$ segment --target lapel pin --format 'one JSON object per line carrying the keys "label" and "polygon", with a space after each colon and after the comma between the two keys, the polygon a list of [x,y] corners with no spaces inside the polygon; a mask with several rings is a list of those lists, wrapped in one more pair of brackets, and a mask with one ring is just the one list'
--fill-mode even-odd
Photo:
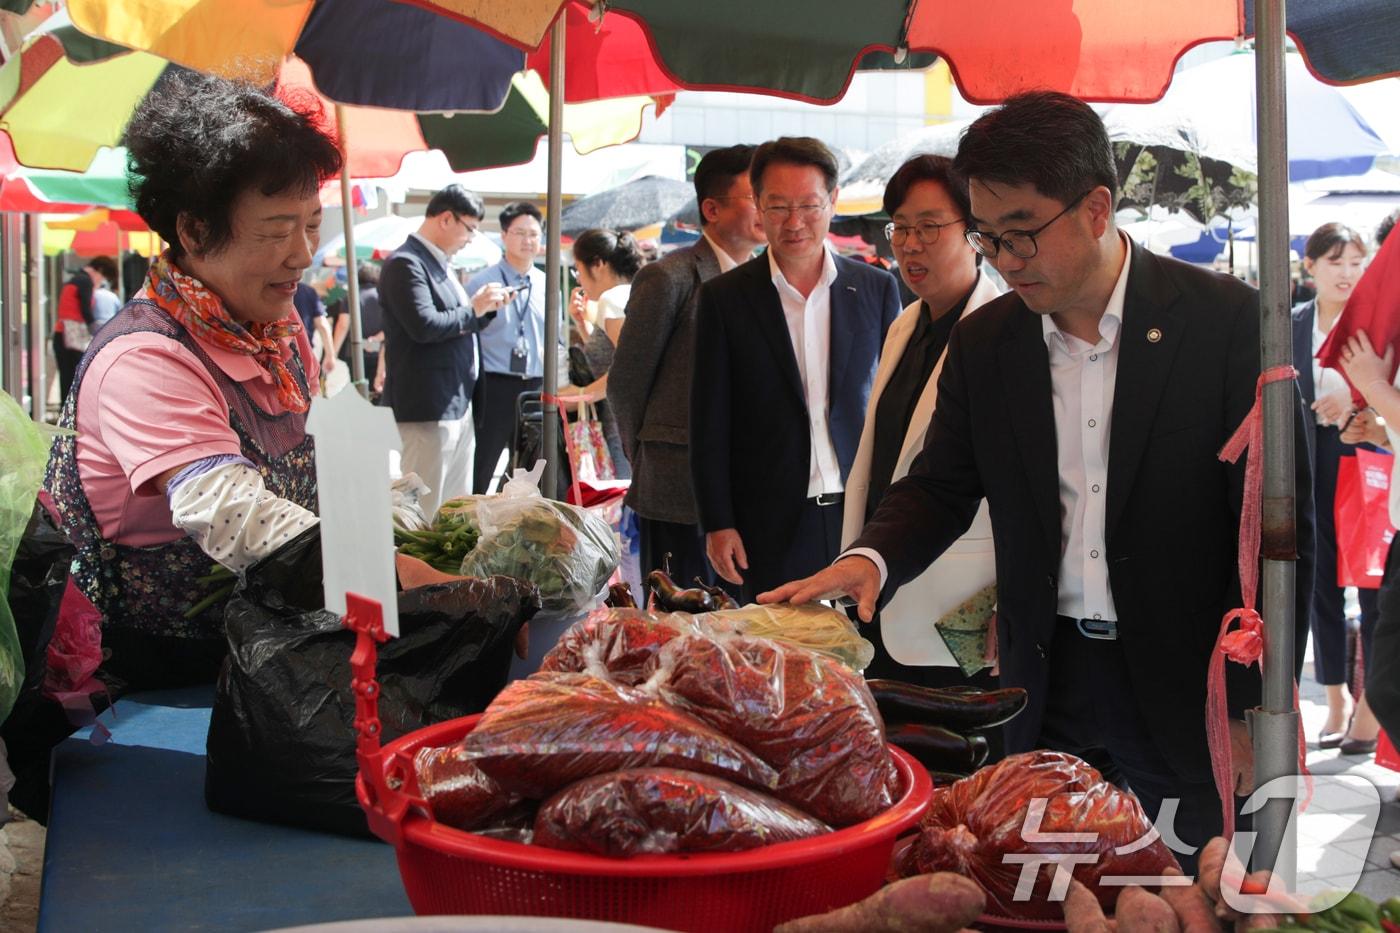
{"label": "lapel pin", "polygon": [[1162,337],[1162,331],[1157,328],[1148,329],[1146,336],[1148,341],[1152,343],[1156,343],[1160,341]]}
{"label": "lapel pin", "polygon": [[847,285],[846,287],[848,291],[854,292],[858,291],[856,287],[852,285]]}

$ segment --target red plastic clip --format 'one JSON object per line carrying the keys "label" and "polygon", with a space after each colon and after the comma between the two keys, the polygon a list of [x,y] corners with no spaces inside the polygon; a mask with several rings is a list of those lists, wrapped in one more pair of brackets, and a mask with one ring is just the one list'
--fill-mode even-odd
{"label": "red plastic clip", "polygon": [[378,713],[379,683],[376,678],[377,643],[386,641],[381,603],[352,593],[346,593],[347,611],[342,624],[356,634],[356,645],[350,659],[352,677],[351,686],[356,698],[355,728],[357,736],[357,757],[360,773],[357,785],[371,831],[388,843],[398,846],[402,836],[401,824],[410,806],[410,799],[386,781],[381,742],[382,729]]}

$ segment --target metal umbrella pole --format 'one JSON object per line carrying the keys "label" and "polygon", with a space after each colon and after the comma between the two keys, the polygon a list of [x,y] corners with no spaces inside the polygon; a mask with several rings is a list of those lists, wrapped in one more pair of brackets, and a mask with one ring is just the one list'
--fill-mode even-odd
{"label": "metal umbrella pole", "polygon": [[562,134],[565,79],[565,17],[561,13],[552,25],[550,70],[551,76],[548,145],[548,158],[546,282],[543,389],[543,447],[546,464],[543,479],[543,491],[552,498],[558,488],[558,420],[561,414],[554,400],[558,389],[558,346],[561,309],[561,294]]}
{"label": "metal umbrella pole", "polygon": [[358,267],[354,239],[352,193],[349,175],[349,152],[343,106],[337,102],[335,109],[342,164],[340,179],[347,277],[347,288],[346,299],[349,318],[349,330],[348,334],[350,363],[353,384],[362,397],[368,398],[369,388],[364,368],[363,340],[357,274]]}
{"label": "metal umbrella pole", "polygon": [[0,349],[0,363],[3,367],[4,388],[18,403],[23,404],[24,376],[22,363],[25,340],[22,310],[22,273],[20,257],[21,231],[22,218],[20,214],[8,212],[0,215],[0,283],[3,292],[0,296],[0,318],[3,322],[3,345]]}
{"label": "metal umbrella pole", "polygon": [[[1256,842],[1252,868],[1273,870],[1293,890],[1296,873],[1296,842],[1291,826],[1298,771],[1298,718],[1293,677],[1297,543],[1294,429],[1295,389],[1292,380],[1279,380],[1263,388],[1263,488],[1261,554],[1263,558],[1263,616],[1265,627],[1263,706],[1251,714],[1256,788],[1283,777],[1284,789],[1255,813]],[[1288,226],[1285,52],[1285,0],[1258,0],[1256,7],[1256,47],[1258,182],[1260,213],[1257,236],[1259,250],[1262,366],[1266,369],[1292,363]]]}
{"label": "metal umbrella pole", "polygon": [[31,416],[35,422],[45,422],[47,414],[47,400],[45,370],[46,358],[46,337],[44,307],[44,285],[41,217],[36,214],[30,214],[25,217],[27,247],[25,261],[25,270],[27,278],[27,309],[31,344],[30,359],[31,389]]}

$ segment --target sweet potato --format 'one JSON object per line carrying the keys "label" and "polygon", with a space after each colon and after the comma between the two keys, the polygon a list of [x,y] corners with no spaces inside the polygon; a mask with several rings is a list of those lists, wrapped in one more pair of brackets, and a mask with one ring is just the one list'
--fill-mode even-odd
{"label": "sweet potato", "polygon": [[[1176,915],[1183,933],[1219,933],[1223,929],[1214,914],[1212,904],[1198,884],[1192,884],[1188,886],[1162,885],[1160,897],[1169,904]],[[1169,869],[1163,872],[1164,876],[1182,877],[1182,872],[1178,869]]]}
{"label": "sweet potato", "polygon": [[951,873],[936,873],[917,876],[896,881],[862,901],[828,913],[801,918],[784,923],[775,928],[774,933],[916,933],[955,933],[974,921],[985,909],[985,894],[975,882]]}
{"label": "sweet potato", "polygon": [[1110,926],[1097,897],[1083,883],[1072,879],[1062,907],[1068,933],[1108,933]]}
{"label": "sweet potato", "polygon": [[1115,918],[1123,929],[1145,933],[1181,933],[1181,928],[1176,914],[1165,900],[1137,885],[1127,885],[1120,893],[1116,903]]}
{"label": "sweet potato", "polygon": [[1220,886],[1222,873],[1229,848],[1229,842],[1223,837],[1215,837],[1204,846],[1198,860],[1197,883],[1213,904],[1218,905],[1221,900]]}

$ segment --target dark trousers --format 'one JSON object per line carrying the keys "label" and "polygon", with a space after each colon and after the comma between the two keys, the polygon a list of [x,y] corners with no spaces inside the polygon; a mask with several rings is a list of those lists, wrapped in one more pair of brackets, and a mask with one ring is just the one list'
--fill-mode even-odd
{"label": "dark trousers", "polygon": [[541,378],[525,379],[510,374],[482,373],[475,386],[472,406],[476,440],[472,493],[483,494],[490,492],[488,488],[501,454],[511,445],[516,421],[516,406],[519,395],[524,392],[540,390],[543,382]]}
{"label": "dark trousers", "polygon": [[650,519],[639,515],[640,545],[640,567],[643,578],[653,570],[662,568],[668,553],[672,579],[683,587],[692,586],[697,576],[709,586],[719,585],[738,597],[738,588],[717,576],[706,555],[705,537],[698,525],[677,523]]}
{"label": "dark trousers", "polygon": [[843,518],[843,506],[840,501],[821,506],[809,498],[803,504],[799,513],[791,544],[785,553],[756,552],[750,541],[744,541],[749,565],[748,571],[742,571],[741,603],[755,602],[758,594],[775,588],[785,583],[811,575],[829,565],[839,553]]}
{"label": "dark trousers", "polygon": [[1368,703],[1392,742],[1400,742],[1400,541],[1393,541],[1389,552],[1383,583],[1379,592],[1377,622],[1371,644],[1364,647],[1368,657],[1366,691]]}
{"label": "dark trousers", "polygon": [[[1193,781],[1179,776],[1154,741],[1134,696],[1120,640],[1093,640],[1081,634],[1071,620],[1060,619],[1050,649],[1045,712],[1037,747],[1067,752],[1081,758],[1100,771],[1106,779],[1135,793],[1149,819],[1156,820],[1165,800],[1176,799],[1178,807],[1170,825],[1174,835],[1188,846],[1200,847],[1223,830],[1220,801],[1212,779]],[[1194,871],[1197,853],[1173,852],[1188,875]]]}
{"label": "dark trousers", "polygon": [[61,393],[61,400],[66,400],[75,377],[77,367],[83,356],[82,352],[65,347],[62,332],[53,333],[52,341],[58,370]]}
{"label": "dark trousers", "polygon": [[[1337,427],[1319,425],[1315,431],[1315,464],[1316,552],[1314,595],[1310,622],[1314,649],[1316,681],[1324,686],[1350,683],[1350,672],[1347,668],[1347,631],[1344,606],[1344,588],[1337,585],[1337,532],[1334,512],[1335,494],[1340,467],[1354,468],[1354,446],[1342,443]],[[1361,639],[1364,659],[1369,657],[1377,617],[1377,590],[1357,588],[1361,614]]]}

